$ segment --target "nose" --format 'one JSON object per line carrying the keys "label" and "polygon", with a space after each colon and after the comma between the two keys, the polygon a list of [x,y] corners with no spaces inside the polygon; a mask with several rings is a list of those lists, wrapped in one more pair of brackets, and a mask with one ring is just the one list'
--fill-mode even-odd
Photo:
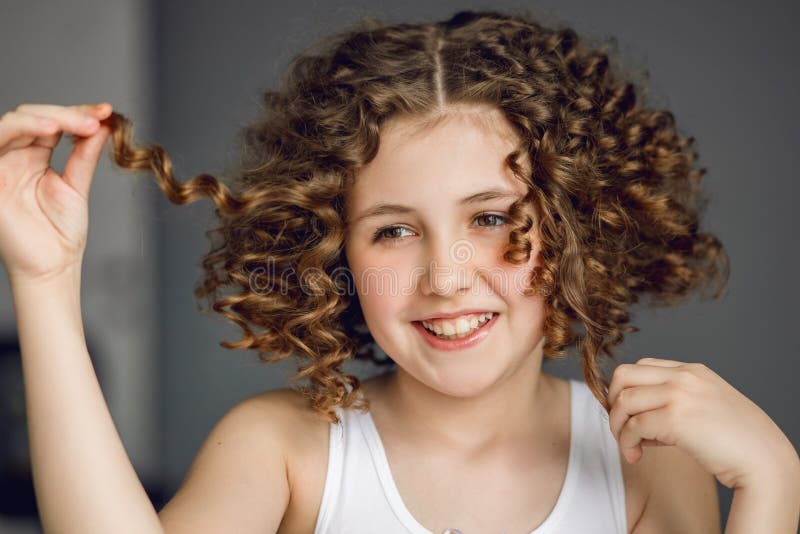
{"label": "nose", "polygon": [[433,237],[429,240],[426,247],[425,264],[421,269],[420,285],[421,293],[427,296],[433,294],[444,296],[462,294],[471,288],[473,283],[473,266],[477,250],[473,242],[464,238]]}

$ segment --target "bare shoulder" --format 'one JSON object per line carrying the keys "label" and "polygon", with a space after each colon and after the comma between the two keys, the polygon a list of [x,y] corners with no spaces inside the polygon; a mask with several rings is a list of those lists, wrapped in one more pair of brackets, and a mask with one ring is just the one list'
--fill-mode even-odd
{"label": "bare shoulder", "polygon": [[[281,443],[286,464],[289,487],[293,490],[307,484],[307,479],[302,474],[309,474],[303,468],[309,461],[309,455],[318,457],[323,454],[327,464],[328,441],[330,422],[314,410],[302,394],[289,388],[281,388],[260,393],[249,398],[245,402],[252,404],[258,416],[271,418],[273,429]],[[303,480],[303,484],[293,484],[299,480]],[[292,491],[293,497],[297,491]]]}
{"label": "bare shoulder", "polygon": [[284,426],[282,428],[286,433],[283,438],[290,439],[298,435],[302,436],[307,428],[301,426],[308,424],[316,426],[323,422],[323,418],[312,409],[307,400],[300,392],[287,388],[279,388],[255,394],[243,400],[240,404],[249,404],[257,411],[263,411],[263,415],[269,415]]}
{"label": "bare shoulder", "polygon": [[327,433],[329,421],[313,409],[306,398],[300,392],[287,388],[281,388],[259,393],[245,400],[257,404],[261,404],[284,424],[285,438],[291,441],[308,436],[308,431],[316,429],[318,431],[324,428]]}
{"label": "bare shoulder", "polygon": [[286,431],[292,418],[291,395],[284,392],[270,392],[251,396],[237,403],[214,425],[193,461],[177,493],[158,513],[165,531],[170,534],[206,531],[276,531],[290,500],[290,490],[287,472],[287,454],[291,435]]}
{"label": "bare shoulder", "polygon": [[721,527],[716,479],[686,453],[676,446],[648,446],[643,448],[643,457],[635,464],[630,464],[620,455],[624,476],[637,486],[637,490],[644,499],[641,512],[634,522],[629,521],[629,529],[632,534],[665,533],[704,533],[721,532]]}
{"label": "bare shoulder", "polygon": [[289,388],[283,388],[262,393],[250,399],[257,404],[262,403],[267,407],[266,411],[276,418],[279,426],[285,458],[286,472],[290,498],[277,532],[281,534],[314,532],[324,489],[327,473],[329,444],[330,422],[314,410],[302,394]]}

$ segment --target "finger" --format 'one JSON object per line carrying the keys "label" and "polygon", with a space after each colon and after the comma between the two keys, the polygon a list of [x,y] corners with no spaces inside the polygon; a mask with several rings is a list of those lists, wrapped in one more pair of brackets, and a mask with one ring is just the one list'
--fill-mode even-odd
{"label": "finger", "polygon": [[626,388],[620,391],[614,404],[609,414],[609,426],[614,437],[619,440],[621,430],[630,417],[646,411],[659,408],[669,403],[670,398],[668,389],[663,385],[649,385],[647,386],[635,386]]}
{"label": "finger", "polygon": [[628,387],[650,385],[663,384],[673,376],[679,367],[649,365],[638,363],[636,364],[621,364],[616,367],[614,371],[609,386],[607,397],[611,406],[613,406],[620,391]]}
{"label": "finger", "polygon": [[75,147],[65,165],[63,176],[64,180],[86,198],[88,198],[92,178],[103,146],[110,134],[110,128],[104,124],[94,135],[76,140]]}
{"label": "finger", "polygon": [[669,367],[675,367],[686,364],[686,362],[676,361],[677,360],[662,359],[650,357],[644,357],[639,359],[636,363],[638,364],[640,363],[648,365],[655,365]]}
{"label": "finger", "polygon": [[51,150],[58,144],[62,136],[63,132],[60,128],[56,132],[50,135],[35,138],[31,145],[32,146],[39,146]]}
{"label": "finger", "polygon": [[[106,118],[111,114],[112,108],[110,104],[106,103],[102,103],[95,106],[86,105],[76,106],[77,108],[95,116],[97,119],[102,120]],[[57,145],[62,137],[63,132],[60,128],[56,133],[49,136],[38,138],[33,142],[33,145],[40,146],[51,149]],[[74,133],[70,135],[72,144],[76,143],[80,136]]]}
{"label": "finger", "polygon": [[636,463],[643,454],[642,447],[656,441],[666,445],[675,445],[676,441],[674,437],[672,422],[668,414],[669,407],[665,406],[660,408],[639,413],[628,419],[622,429],[618,440],[620,449],[622,453],[630,463]]}
{"label": "finger", "polygon": [[99,121],[107,117],[111,111],[111,106],[107,102],[99,105],[62,106],[46,104],[24,104],[17,107],[17,111],[55,120],[63,130],[78,135],[87,136],[96,132],[99,127]]}
{"label": "finger", "polygon": [[33,114],[45,116],[57,115],[60,116],[77,116],[79,117],[83,114],[88,114],[100,120],[106,118],[110,115],[112,108],[111,104],[106,102],[95,104],[87,104],[67,106],[48,104],[22,104],[16,107],[17,111],[21,111]]}
{"label": "finger", "polygon": [[24,147],[29,145],[38,137],[47,136],[52,134],[58,130],[58,123],[52,119],[38,116],[24,112],[14,111],[9,111],[0,118],[0,156],[11,150]]}

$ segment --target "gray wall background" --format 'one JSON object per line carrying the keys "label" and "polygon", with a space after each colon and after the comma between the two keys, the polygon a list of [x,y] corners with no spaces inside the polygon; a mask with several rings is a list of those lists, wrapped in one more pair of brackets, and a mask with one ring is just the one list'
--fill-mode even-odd
{"label": "gray wall background", "polygon": [[[797,41],[792,35],[797,19],[797,3],[776,1],[756,3],[733,2],[583,1],[574,0],[488,3],[465,1],[413,2],[401,7],[391,2],[296,1],[291,3],[243,1],[223,5],[209,0],[178,0],[154,4],[118,1],[111,4],[145,6],[150,10],[155,49],[145,74],[154,80],[154,115],[125,103],[126,88],[108,84],[118,76],[129,75],[136,62],[92,71],[91,84],[39,94],[41,72],[23,71],[16,93],[0,86],[2,107],[33,96],[68,102],[106,98],[117,105],[169,152],[180,180],[202,172],[218,173],[238,157],[232,139],[239,127],[257,113],[261,92],[272,85],[295,53],[330,29],[370,14],[392,21],[443,18],[463,8],[526,7],[539,14],[544,22],[569,24],[582,35],[616,38],[623,62],[650,73],[650,98],[674,112],[681,132],[695,136],[701,164],[706,167],[705,188],[712,196],[704,224],[726,244],[732,267],[728,296],[722,302],[696,301],[669,309],[634,308],[634,324],[642,329],[617,350],[621,361],[633,362],[645,354],[683,361],[703,361],[768,413],[799,448],[800,426],[796,377],[800,368],[792,334],[800,290],[792,282],[797,259],[794,208],[798,192],[798,110],[795,105]],[[210,200],[179,208],[154,191],[149,205],[154,223],[155,252],[145,258],[158,272],[157,299],[153,305],[158,367],[150,378],[159,385],[158,410],[159,443],[155,449],[160,456],[165,494],[173,495],[211,426],[237,401],[255,392],[284,386],[292,369],[289,361],[269,367],[257,362],[255,355],[218,347],[221,339],[237,339],[239,330],[215,314],[199,314],[191,289],[201,272],[198,261],[209,249],[204,232],[211,227],[213,210]],[[19,58],[35,57],[53,73],[83,61],[76,57],[47,56],[9,42],[5,29],[19,23],[23,2],[18,1],[7,19],[0,14],[0,42],[5,50],[16,50]],[[116,11],[95,9],[104,3],[86,1],[71,6],[87,24],[80,30],[96,36],[109,21],[130,21]],[[566,364],[545,362],[545,371],[565,377],[581,377],[575,356]],[[719,485],[723,522],[729,509],[731,492]],[[349,368],[365,378],[376,371],[370,365],[354,365]],[[106,57],[106,48],[86,50],[88,58]],[[3,57],[4,74],[20,68]],[[145,39],[133,39],[131,46],[148,46]],[[54,3],[36,3],[53,10]],[[135,402],[148,403],[144,393]],[[86,276],[84,285],[96,283]]]}

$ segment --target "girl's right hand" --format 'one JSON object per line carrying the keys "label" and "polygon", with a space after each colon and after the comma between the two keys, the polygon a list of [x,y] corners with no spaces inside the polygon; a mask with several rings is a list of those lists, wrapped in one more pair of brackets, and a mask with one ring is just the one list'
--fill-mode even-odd
{"label": "girl's right hand", "polygon": [[[41,280],[58,274],[72,267],[80,268],[88,231],[88,196],[92,177],[103,146],[110,133],[109,128],[99,122],[111,115],[112,107],[108,102],[96,105],[66,106],[38,104],[24,104],[0,117],[0,258],[12,282],[16,279]],[[75,144],[61,176],[49,166],[53,150],[60,140],[63,131],[74,134]]]}

